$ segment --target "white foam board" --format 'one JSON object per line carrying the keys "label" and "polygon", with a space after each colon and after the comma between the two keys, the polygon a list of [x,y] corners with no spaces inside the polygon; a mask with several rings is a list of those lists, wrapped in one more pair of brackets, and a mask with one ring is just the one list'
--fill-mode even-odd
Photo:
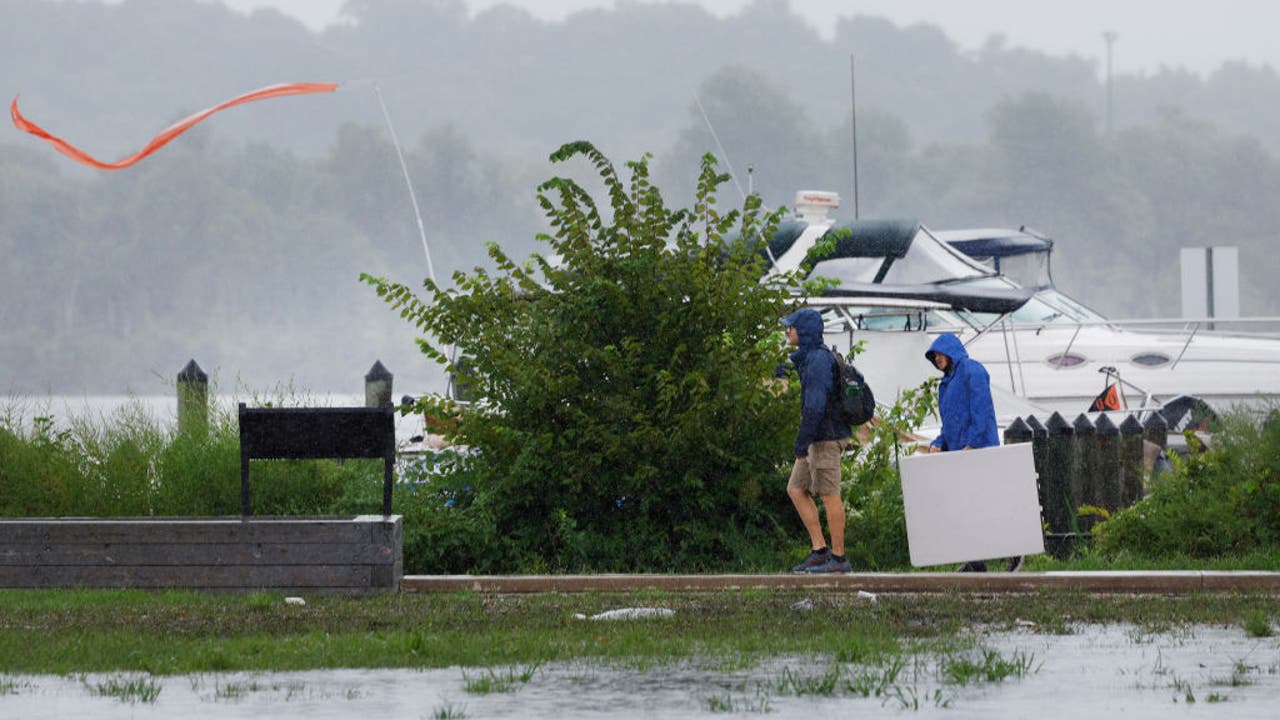
{"label": "white foam board", "polygon": [[900,466],[910,559],[913,566],[919,567],[1042,553],[1044,549],[1036,476],[1030,442],[974,450],[917,454],[902,458]]}

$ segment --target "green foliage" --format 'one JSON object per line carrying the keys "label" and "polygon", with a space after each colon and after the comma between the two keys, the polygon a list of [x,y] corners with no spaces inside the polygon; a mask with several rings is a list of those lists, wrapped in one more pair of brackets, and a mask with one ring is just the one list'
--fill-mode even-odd
{"label": "green foliage", "polygon": [[[241,513],[239,436],[235,417],[231,413],[214,411],[204,434],[187,435],[160,424],[135,400],[110,417],[73,417],[60,424],[51,415],[37,415],[28,422],[13,406],[0,413],[0,517],[226,516]],[[320,461],[255,461],[252,472],[253,512],[260,515],[325,515],[381,512],[383,468],[378,460]]]}
{"label": "green foliage", "polygon": [[937,378],[931,378],[917,388],[903,391],[893,406],[882,412],[878,419],[864,426],[868,430],[845,464],[843,494],[847,513],[846,554],[854,564],[870,569],[879,570],[909,566],[909,557],[901,483],[898,462],[901,457],[915,451],[916,445],[904,443],[936,408]]}
{"label": "green foliage", "polygon": [[539,236],[552,252],[516,264],[496,244],[489,247],[497,272],[455,273],[453,289],[425,280],[426,301],[401,284],[363,276],[413,326],[431,337],[418,341],[427,356],[456,372],[463,361],[475,403],[454,408],[438,401],[430,412],[455,419],[454,440],[474,451],[466,462],[446,469],[440,491],[471,488],[445,511],[424,510],[437,525],[426,534],[471,547],[477,570],[698,570],[724,567],[742,539],[775,535],[785,508],[776,469],[795,428],[794,391],[768,381],[785,356],[777,321],[789,307],[788,278],[762,285],[763,260],[748,241],[777,223],[777,213],[763,213],[758,196],[749,196],[741,209],[721,213],[715,191],[728,177],[716,173],[712,157],[704,157],[693,208],[669,210],[649,178],[648,157],[627,164],[628,179],[588,142],[563,145],[552,161],[588,160],[602,181],[610,206],[603,208],[575,181],[557,176],[541,184],[538,197],[553,233]]}
{"label": "green foliage", "polygon": [[1262,422],[1244,410],[1226,415],[1215,428],[1211,448],[1204,449],[1194,434],[1186,434],[1190,452],[1185,459],[1170,453],[1172,471],[1153,477],[1146,497],[1093,529],[1095,551],[1105,555],[1127,553],[1150,557],[1183,556],[1198,558],[1244,554],[1259,547],[1274,547],[1280,544],[1280,415],[1274,411]]}
{"label": "green foliage", "polygon": [[8,516],[38,516],[62,513],[49,513],[50,509],[64,507],[80,475],[80,462],[72,444],[69,431],[55,429],[52,418],[47,415],[33,418],[31,430],[27,433],[6,423],[0,426],[0,500]]}
{"label": "green foliage", "polygon": [[1267,614],[1260,610],[1254,610],[1246,614],[1243,623],[1243,627],[1248,637],[1260,638],[1273,636],[1274,632],[1269,618]]}

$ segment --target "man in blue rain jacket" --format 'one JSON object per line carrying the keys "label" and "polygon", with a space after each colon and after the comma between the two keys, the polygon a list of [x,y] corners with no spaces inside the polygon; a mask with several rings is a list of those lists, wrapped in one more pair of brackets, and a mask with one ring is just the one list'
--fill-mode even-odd
{"label": "man in blue rain jacket", "polygon": [[[851,428],[841,420],[838,407],[831,402],[835,381],[835,357],[823,344],[823,323],[820,313],[810,307],[795,312],[784,319],[788,343],[798,348],[788,357],[801,378],[801,421],[794,448],[795,460],[786,490],[810,536],[812,552],[792,571],[814,573],[846,573],[851,571],[851,564],[845,556],[844,540],[845,514],[840,490],[841,456],[851,443]],[[814,496],[822,498],[831,542],[828,548],[822,529]]]}
{"label": "man in blue rain jacket", "polygon": [[989,374],[983,365],[970,357],[959,338],[953,334],[945,333],[938,336],[925,354],[927,359],[944,373],[938,389],[939,414],[942,422],[941,434],[930,444],[930,452],[974,449],[999,445],[999,437],[991,391]]}
{"label": "man in blue rain jacket", "polygon": [[[929,452],[965,450],[996,446],[1000,443],[988,372],[982,364],[970,357],[959,338],[953,334],[943,333],[935,339],[925,356],[935,367],[944,373],[938,389],[939,414],[942,422],[941,434],[930,444]],[[971,561],[958,568],[962,572],[986,572],[985,561]],[[1020,557],[1008,558],[1007,570],[1014,571],[1020,569],[1024,560]]]}

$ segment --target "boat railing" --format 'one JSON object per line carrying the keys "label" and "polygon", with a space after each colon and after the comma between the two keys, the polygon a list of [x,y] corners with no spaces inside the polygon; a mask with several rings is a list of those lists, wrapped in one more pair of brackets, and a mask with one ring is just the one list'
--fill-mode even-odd
{"label": "boat railing", "polygon": [[[1018,337],[1029,332],[1039,336],[1048,328],[1071,332],[1062,348],[1054,354],[1063,358],[1068,358],[1082,330],[1092,327],[1101,327],[1141,334],[1159,333],[1180,335],[1183,339],[1177,354],[1166,367],[1170,372],[1176,369],[1197,336],[1231,337],[1265,339],[1280,339],[1280,316],[1259,316],[1236,318],[1199,317],[1112,319],[1082,320],[1061,316],[1042,321],[1018,321],[1004,315],[982,326],[970,324],[966,327],[973,334],[965,339],[966,345],[985,335],[1001,333],[1012,387],[1026,387],[1022,359],[1018,344]],[[1139,390],[1146,396],[1143,404],[1145,409],[1152,399],[1149,392]],[[950,328],[930,327],[935,331],[945,331]],[[1053,365],[1056,370],[1064,369],[1067,365]],[[1015,382],[1013,375],[1016,369],[1019,376]],[[1263,331],[1256,328],[1272,328]]]}

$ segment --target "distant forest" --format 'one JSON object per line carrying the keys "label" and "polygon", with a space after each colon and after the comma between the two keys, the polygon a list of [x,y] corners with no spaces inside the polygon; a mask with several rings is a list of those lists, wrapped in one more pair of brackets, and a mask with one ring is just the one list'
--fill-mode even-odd
{"label": "distant forest", "polygon": [[[758,0],[740,15],[721,20],[690,4],[620,5],[549,24],[506,6],[471,17],[457,0],[349,0],[351,23],[316,33],[272,10],[245,16],[197,0],[127,0],[119,4],[0,0],[0,85],[29,118],[107,161],[125,157],[180,117],[256,87],[293,80],[342,82],[334,95],[287,98],[228,110],[128,171],[90,172],[12,128],[0,140],[0,390],[15,394],[158,392],[193,357],[227,390],[289,383],[314,392],[361,392],[363,375],[378,358],[396,375],[397,393],[439,389],[439,375],[416,353],[411,330],[355,278],[365,271],[414,284],[428,273],[424,249],[376,87],[405,152],[437,277],[486,263],[485,243],[496,242],[517,258],[540,249],[534,236],[545,229],[533,188],[555,172],[590,183],[590,168],[550,167],[545,158],[564,141],[589,139],[621,165],[648,152],[670,203],[688,202],[699,158],[708,151],[774,206],[790,204],[797,189],[838,190],[843,218],[853,216],[851,57],[856,68],[859,216],[915,218],[936,229],[1028,225],[1054,237],[1057,284],[1110,316],[1164,316],[1178,314],[1178,248],[1216,244],[1240,247],[1243,313],[1280,316],[1280,260],[1272,236],[1280,209],[1280,80],[1272,68],[1229,63],[1207,77],[1176,71],[1113,77],[1109,112],[1105,80],[1093,58],[1043,56],[994,37],[980,51],[965,52],[932,25],[904,27],[865,15],[843,21],[826,41],[779,0]],[[731,183],[723,201],[741,200]]]}

